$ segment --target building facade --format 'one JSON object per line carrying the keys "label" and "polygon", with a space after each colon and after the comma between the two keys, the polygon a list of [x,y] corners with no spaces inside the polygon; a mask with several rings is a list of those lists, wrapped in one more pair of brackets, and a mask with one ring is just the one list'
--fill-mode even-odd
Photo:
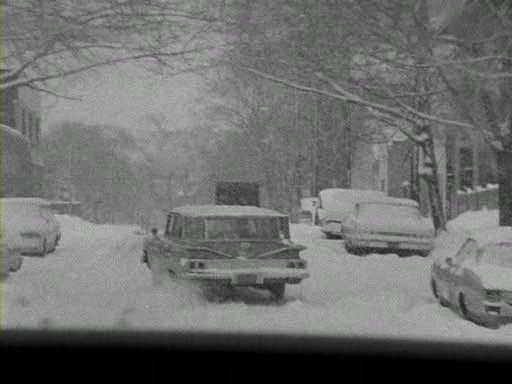
{"label": "building facade", "polygon": [[[42,185],[44,174],[44,169],[40,147],[41,137],[41,100],[39,92],[27,87],[17,87],[1,91],[1,104],[0,123],[5,125],[11,128],[22,136],[29,143],[30,151],[26,156],[30,156],[29,162],[31,168],[29,172],[30,176],[31,190],[30,195],[37,196],[41,196],[42,192]],[[2,152],[10,149],[3,147]],[[10,188],[14,191],[17,188]]]}

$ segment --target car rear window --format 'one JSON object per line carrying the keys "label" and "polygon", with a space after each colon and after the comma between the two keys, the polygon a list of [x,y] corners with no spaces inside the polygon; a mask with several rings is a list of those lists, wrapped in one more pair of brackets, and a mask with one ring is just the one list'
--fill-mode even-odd
{"label": "car rear window", "polygon": [[275,240],[280,239],[284,230],[281,225],[279,218],[208,218],[206,227],[207,238],[211,240],[230,240],[234,239],[263,240]]}

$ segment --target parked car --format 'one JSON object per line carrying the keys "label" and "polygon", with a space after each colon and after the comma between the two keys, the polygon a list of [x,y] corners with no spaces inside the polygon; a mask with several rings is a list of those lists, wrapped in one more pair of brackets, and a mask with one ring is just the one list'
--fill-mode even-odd
{"label": "parked car", "polygon": [[52,212],[47,201],[39,198],[2,198],[0,202],[2,213],[2,221],[3,227],[20,234],[22,242],[22,254],[36,254],[43,256],[50,252],[55,250],[61,238],[60,226],[55,216]]}
{"label": "parked car", "polygon": [[319,206],[318,213],[321,229],[327,238],[341,238],[343,235],[342,230],[342,224],[349,215],[353,213],[355,202],[360,199],[368,198],[386,197],[385,193],[380,191],[348,189],[341,189],[333,188],[320,191],[319,196]]}
{"label": "parked car", "polygon": [[221,286],[225,287],[246,286],[269,290],[275,300],[284,297],[286,284],[298,284],[310,275],[306,271],[306,261],[300,258],[298,253],[306,248],[292,243],[290,238],[288,217],[275,211],[251,206],[198,205],[176,208],[168,214],[165,230],[160,235],[155,228],[152,234],[144,240],[142,261],[151,269],[154,284],[158,285],[169,276],[200,282],[207,286]]}
{"label": "parked car", "polygon": [[15,272],[21,268],[23,261],[21,250],[21,239],[16,232],[10,232],[5,230],[7,229],[3,228],[0,232],[1,253],[0,258],[0,279],[3,280],[7,278],[11,272]]}
{"label": "parked car", "polygon": [[437,257],[431,268],[431,287],[434,295],[441,305],[450,307],[465,318],[484,325],[495,327],[504,322],[512,322],[512,228],[505,227],[477,230],[468,234],[465,240],[453,253],[444,253]]}
{"label": "parked car", "polygon": [[383,250],[398,253],[416,253],[426,256],[432,250],[435,236],[434,226],[432,220],[422,216],[417,201],[399,198],[385,197],[382,198],[358,201],[355,205],[352,215],[345,220],[342,228],[345,239],[345,246],[348,251],[355,254],[361,254],[371,251]]}

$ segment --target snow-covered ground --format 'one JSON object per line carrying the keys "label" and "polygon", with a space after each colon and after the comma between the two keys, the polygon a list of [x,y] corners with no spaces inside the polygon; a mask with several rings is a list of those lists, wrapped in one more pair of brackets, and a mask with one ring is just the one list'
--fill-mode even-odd
{"label": "snow-covered ground", "polygon": [[[143,236],[136,234],[136,228],[130,226],[96,225],[69,216],[59,216],[63,233],[62,243],[56,252],[43,258],[25,258],[23,268],[1,284],[1,328],[74,328],[188,330],[201,330],[231,332],[266,332],[312,334],[332,334],[348,336],[409,337],[433,340],[485,341],[512,344],[512,325],[504,326],[497,330],[486,329],[460,318],[449,309],[441,307],[434,301],[429,288],[429,273],[432,259],[418,257],[400,258],[395,255],[374,255],[359,257],[347,254],[341,241],[324,239],[318,228],[300,224],[292,226],[292,236],[295,241],[309,248],[301,254],[308,260],[311,277],[298,286],[287,286],[287,300],[281,304],[271,303],[266,292],[240,289],[236,298],[223,303],[208,302],[193,285],[171,282],[160,288],[152,288],[150,271],[139,262]],[[490,223],[495,211],[484,211],[477,214],[469,213],[449,225],[460,231],[467,223]]]}

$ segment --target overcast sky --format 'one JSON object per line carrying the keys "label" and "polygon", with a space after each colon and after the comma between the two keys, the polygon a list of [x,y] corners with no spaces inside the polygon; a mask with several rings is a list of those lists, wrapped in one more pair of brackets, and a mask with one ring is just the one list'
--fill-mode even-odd
{"label": "overcast sky", "polygon": [[197,105],[201,100],[201,78],[195,75],[187,74],[164,79],[159,76],[147,74],[131,67],[123,67],[104,70],[100,73],[90,74],[68,80],[60,86],[60,92],[69,96],[80,97],[82,101],[74,101],[44,96],[43,107],[43,129],[47,130],[53,125],[62,121],[76,121],[87,123],[109,124],[134,129],[141,125],[141,120],[146,113],[164,113],[177,129],[184,129],[193,123],[193,117],[197,115]]}

